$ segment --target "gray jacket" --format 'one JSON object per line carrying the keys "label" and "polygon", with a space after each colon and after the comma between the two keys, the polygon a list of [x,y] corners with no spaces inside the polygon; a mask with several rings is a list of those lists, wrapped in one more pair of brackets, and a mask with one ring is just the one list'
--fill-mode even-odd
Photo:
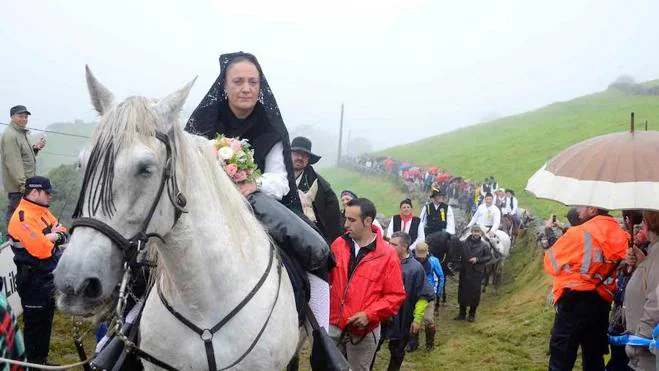
{"label": "gray jacket", "polygon": [[[648,255],[638,266],[626,286],[624,300],[624,312],[626,323],[626,329],[636,335],[652,339],[652,331],[659,321],[659,272],[659,243],[654,243],[649,249]],[[627,346],[626,350],[630,359],[629,365],[636,370],[655,370],[655,356],[646,349]]]}
{"label": "gray jacket", "polygon": [[26,179],[36,175],[36,152],[29,140],[28,135],[28,130],[12,123],[4,131],[0,144],[0,160],[2,164],[2,175],[4,188],[7,193],[23,192]]}

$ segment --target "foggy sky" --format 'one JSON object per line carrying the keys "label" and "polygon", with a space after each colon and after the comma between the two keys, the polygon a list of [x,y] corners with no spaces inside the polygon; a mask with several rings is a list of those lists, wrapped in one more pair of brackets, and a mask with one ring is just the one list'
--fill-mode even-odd
{"label": "foggy sky", "polygon": [[345,126],[352,136],[369,136],[377,149],[471,125],[492,114],[510,115],[605,89],[619,74],[629,74],[639,82],[659,78],[659,35],[654,25],[659,9],[657,1],[495,1],[444,1],[336,0],[328,2],[302,1],[113,1],[109,2],[21,0],[0,2],[0,87],[0,121],[9,122],[9,106],[25,103],[32,113],[30,126],[41,129],[54,122],[96,119],[88,99],[83,68],[88,63],[98,78],[121,100],[130,95],[164,96],[199,75],[185,109],[190,114],[219,74],[218,55],[243,49],[256,55],[275,94],[289,131],[300,125],[313,124],[329,132],[336,133],[341,103],[345,103]]}

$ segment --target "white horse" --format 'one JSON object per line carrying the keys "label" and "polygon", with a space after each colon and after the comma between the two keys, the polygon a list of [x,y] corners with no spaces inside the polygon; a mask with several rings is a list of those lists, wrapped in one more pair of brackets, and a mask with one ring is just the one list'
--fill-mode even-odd
{"label": "white horse", "polygon": [[[481,230],[483,231],[484,238],[492,243],[493,247],[504,257],[506,257],[509,255],[511,247],[511,239],[508,234],[501,230],[497,230],[493,232],[493,236],[491,237],[488,236],[486,227],[481,226]],[[460,241],[465,241],[470,234],[470,228],[465,228],[461,234]]]}
{"label": "white horse", "polygon": [[[82,162],[86,184],[79,201],[83,218],[98,220],[124,237],[134,236],[142,230],[162,236],[163,240],[149,239],[149,247],[157,250],[159,273],[144,306],[140,330],[140,348],[177,369],[204,370],[209,368],[206,345],[202,338],[208,339],[208,332],[201,336],[172,315],[158,296],[158,289],[172,308],[200,329],[210,329],[237,307],[264,278],[262,284],[247,303],[210,340],[217,369],[228,367],[245,355],[231,370],[278,370],[284,368],[295,353],[300,335],[292,286],[283,267],[281,273],[277,253],[271,261],[271,241],[230,179],[218,166],[211,144],[207,139],[183,132],[177,118],[194,82],[158,101],[134,96],[115,105],[112,94],[87,70],[87,82],[93,105],[101,117]],[[117,297],[117,287],[122,279],[124,254],[117,241],[101,228],[83,224],[75,228],[55,274],[56,287],[61,293],[57,303],[62,311],[88,316]],[[179,217],[176,206],[184,204],[175,192],[179,189],[187,198],[186,212]],[[145,369],[157,369],[154,365],[144,361]],[[165,138],[170,144],[172,153],[168,154]],[[174,165],[168,170],[168,157]]]}

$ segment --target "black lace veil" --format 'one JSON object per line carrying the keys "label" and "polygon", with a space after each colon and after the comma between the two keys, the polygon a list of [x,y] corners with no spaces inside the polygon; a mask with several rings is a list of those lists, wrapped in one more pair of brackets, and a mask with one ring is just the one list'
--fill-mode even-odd
{"label": "black lace veil", "polygon": [[[266,147],[267,152],[276,141],[281,141],[284,148],[283,152],[285,165],[287,170],[290,191],[280,202],[293,211],[301,211],[301,207],[294,176],[291,158],[291,147],[288,133],[273,93],[255,56],[251,54],[242,52],[221,55],[219,59],[221,69],[218,77],[189,119],[185,130],[191,133],[201,135],[211,139],[215,138],[217,134],[224,134],[230,136],[231,129],[230,124],[221,119],[227,106],[227,98],[225,94],[225,80],[227,67],[237,58],[243,58],[248,60],[256,66],[260,75],[260,92],[253,120],[257,121],[251,131],[254,137],[263,134],[273,138]],[[242,137],[249,140],[255,148],[255,152],[259,150],[259,144],[255,143],[258,138],[250,138],[250,134]]]}

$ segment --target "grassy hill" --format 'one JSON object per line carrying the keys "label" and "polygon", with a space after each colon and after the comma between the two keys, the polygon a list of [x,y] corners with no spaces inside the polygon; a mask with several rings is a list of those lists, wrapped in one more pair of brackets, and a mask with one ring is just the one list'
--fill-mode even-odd
{"label": "grassy hill", "polygon": [[[555,203],[538,200],[523,190],[529,177],[548,160],[565,148],[588,138],[606,133],[629,130],[630,111],[636,113],[637,129],[648,119],[650,129],[659,130],[659,97],[630,95],[612,88],[602,92],[578,98],[565,102],[559,102],[531,112],[503,118],[432,137],[416,142],[383,150],[381,154],[427,166],[438,166],[458,175],[477,180],[493,175],[502,187],[510,187],[516,191],[522,205],[531,208],[540,215],[546,216],[560,208]],[[657,80],[646,85],[658,85]]]}

